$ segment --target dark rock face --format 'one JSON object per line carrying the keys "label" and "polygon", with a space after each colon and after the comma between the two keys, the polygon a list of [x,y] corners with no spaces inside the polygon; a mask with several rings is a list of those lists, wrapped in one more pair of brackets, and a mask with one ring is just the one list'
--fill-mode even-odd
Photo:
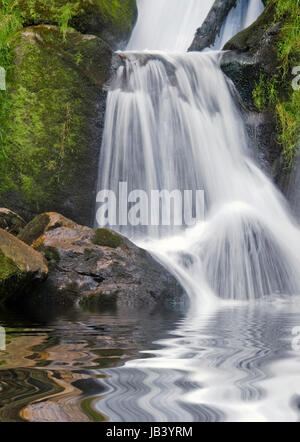
{"label": "dark rock face", "polygon": [[201,51],[206,48],[212,46],[215,42],[215,41],[221,30],[222,26],[226,19],[231,9],[236,6],[238,0],[215,0],[215,2],[203,24],[197,31],[194,39],[192,44],[189,49],[189,51]]}
{"label": "dark rock face", "polygon": [[25,227],[26,223],[18,214],[8,209],[4,208],[0,208],[0,228],[12,234],[17,235],[20,233],[21,229]]}
{"label": "dark rock face", "polygon": [[167,304],[182,301],[183,297],[183,291],[173,276],[156,261],[152,257],[148,252],[136,246],[124,237],[107,229],[93,229],[79,225],[56,213],[46,213],[35,218],[21,233],[19,237],[31,245],[36,249],[44,253],[49,263],[49,276],[38,295],[34,295],[32,299],[38,302],[49,302],[57,304],[71,304],[78,301],[84,305],[114,303],[132,305],[147,304],[145,305]]}
{"label": "dark rock face", "polygon": [[231,39],[224,47],[225,52],[221,62],[221,67],[225,74],[230,78],[239,94],[240,100],[240,106],[243,113],[247,129],[254,146],[258,149],[257,155],[260,162],[265,170],[274,180],[278,184],[285,181],[284,177],[285,173],[281,156],[282,149],[277,140],[277,128],[274,114],[271,112],[265,112],[259,113],[254,103],[253,92],[262,74],[269,76],[273,75],[276,70],[278,65],[277,52],[277,44],[281,28],[281,23],[273,24],[274,12],[274,6],[267,6],[262,14],[255,23]]}
{"label": "dark rock face", "polygon": [[47,276],[48,272],[46,261],[42,255],[9,233],[1,229],[0,230],[0,303],[8,303],[13,302],[20,297],[21,298],[34,288],[37,283],[41,283]]}

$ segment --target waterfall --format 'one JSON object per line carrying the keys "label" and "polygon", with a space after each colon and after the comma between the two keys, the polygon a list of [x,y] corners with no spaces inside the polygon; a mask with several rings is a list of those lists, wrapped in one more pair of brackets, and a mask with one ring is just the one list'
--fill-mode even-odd
{"label": "waterfall", "polygon": [[138,0],[137,2],[139,15],[137,24],[130,39],[127,49],[141,51],[146,49],[168,51],[179,51],[183,52],[187,50],[193,39],[196,29],[202,24],[215,0]]}
{"label": "waterfall", "polygon": [[238,0],[236,7],[231,10],[223,26],[222,26],[220,34],[216,40],[213,49],[222,49],[227,42],[236,34],[252,24],[263,11],[264,7],[261,0]]}
{"label": "waterfall", "polygon": [[[140,0],[138,21],[127,50],[119,54],[122,61],[109,93],[103,142],[100,158],[98,190],[109,189],[118,195],[120,182],[127,182],[128,191],[176,190],[182,193],[186,190],[204,189],[206,217],[194,226],[148,226],[141,216],[140,223],[145,225],[128,226],[121,222],[111,226],[125,234],[149,250],[176,275],[191,297],[199,302],[212,300],[218,297],[226,299],[254,299],[273,294],[292,294],[300,292],[300,258],[299,247],[300,233],[290,214],[285,200],[252,159],[243,122],[235,104],[231,88],[219,66],[221,53],[217,51],[198,53],[184,53],[192,40],[194,32],[205,18],[214,1],[183,0]],[[251,0],[243,10],[243,16],[255,20],[256,16],[249,12],[256,0]],[[127,219],[127,204],[120,203],[122,221]],[[140,199],[140,213],[149,211],[148,202]],[[161,206],[151,206],[150,213],[163,210],[165,200]]]}

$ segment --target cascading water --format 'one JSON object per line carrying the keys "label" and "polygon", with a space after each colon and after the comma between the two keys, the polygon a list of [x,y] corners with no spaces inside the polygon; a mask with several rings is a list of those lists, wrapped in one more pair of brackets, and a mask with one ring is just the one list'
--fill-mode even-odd
{"label": "cascading water", "polygon": [[[198,292],[204,288],[211,294],[227,299],[253,299],[272,294],[291,294],[300,292],[300,257],[295,244],[299,243],[300,235],[289,214],[282,197],[251,159],[243,123],[234,103],[229,87],[219,66],[220,53],[169,53],[154,51],[129,51],[121,54],[123,61],[109,95],[103,144],[100,161],[100,189],[111,189],[118,193],[118,182],[123,181],[128,183],[128,190],[141,189],[149,192],[153,189],[184,190],[204,189],[207,219],[173,237],[174,229],[163,227],[116,227],[139,242],[143,233],[144,245],[150,250],[176,274],[191,296],[204,299]],[[148,30],[151,26],[154,14],[149,18],[149,6],[164,15],[170,2],[153,2],[140,1],[140,19],[128,47],[147,45],[152,35]],[[154,35],[154,47],[164,48],[169,42],[162,37],[167,33],[170,38],[170,48],[180,50],[187,47],[191,32],[183,26],[183,34],[176,39],[172,32],[163,32],[161,36]],[[199,7],[200,2],[189,1],[178,13],[185,24],[190,19],[192,8],[196,7],[196,15],[203,20],[212,2],[204,2],[206,7]],[[244,7],[243,16],[249,15]],[[145,41],[141,35],[146,35]]]}
{"label": "cascading water", "polygon": [[[123,61],[109,94],[105,129],[100,161],[99,189],[111,189],[118,193],[118,182],[128,182],[128,190],[139,189],[149,192],[153,189],[184,190],[205,189],[206,218],[193,227],[139,226],[113,226],[150,251],[175,274],[191,297],[190,308],[169,334],[144,351],[149,357],[140,356],[120,367],[106,370],[105,392],[96,404],[96,409],[114,421],[215,421],[288,420],[299,421],[300,374],[298,346],[290,347],[292,332],[300,323],[300,309],[298,297],[269,297],[265,295],[300,293],[300,272],[299,231],[290,214],[285,200],[251,158],[244,126],[232,96],[233,90],[219,67],[221,52],[185,53],[191,42],[196,28],[200,26],[213,2],[208,0],[138,0],[139,19],[126,52],[120,54]],[[235,33],[255,19],[262,9],[262,3],[255,0],[240,0],[238,8],[231,13],[242,18],[234,21],[230,15],[226,23],[235,23],[230,32]],[[228,299],[243,300],[264,297],[263,301],[252,303],[229,302]],[[121,205],[122,220],[127,217],[126,206]]]}
{"label": "cascading water", "polygon": [[255,20],[263,11],[264,7],[261,0],[245,0],[241,1],[238,1],[236,7],[231,10],[221,29],[220,34],[217,38],[215,43],[211,49],[222,49],[227,42],[236,34],[252,24]]}

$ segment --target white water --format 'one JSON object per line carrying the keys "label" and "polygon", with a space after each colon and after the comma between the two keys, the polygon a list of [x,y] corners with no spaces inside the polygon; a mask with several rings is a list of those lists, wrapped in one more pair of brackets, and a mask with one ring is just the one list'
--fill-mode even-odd
{"label": "white water", "polygon": [[[109,370],[106,385],[108,392],[97,404],[98,409],[115,421],[197,421],[230,420],[297,421],[299,417],[299,352],[291,350],[292,328],[299,325],[299,306],[291,304],[291,295],[300,293],[300,234],[283,197],[251,158],[243,122],[235,105],[232,92],[219,66],[220,52],[183,53],[191,43],[194,32],[201,24],[190,11],[196,11],[203,20],[212,2],[171,0],[139,0],[139,19],[122,66],[109,94],[104,137],[100,161],[100,189],[117,189],[118,181],[128,181],[130,189],[205,189],[207,218],[195,227],[174,233],[173,229],[140,227],[119,229],[152,252],[179,279],[192,300],[189,312],[167,339],[157,342],[161,349],[148,351],[154,357],[134,360],[117,369]],[[254,20],[259,12],[256,0],[251,0],[242,20]],[[263,297],[261,302],[240,304],[229,300],[251,300]],[[239,28],[236,23],[229,33],[235,33]],[[288,301],[272,301],[282,296]],[[225,27],[232,21],[230,16]]]}
{"label": "white water", "polygon": [[236,34],[252,24],[261,13],[263,12],[264,6],[261,0],[239,0],[236,7],[231,10],[223,26],[222,26],[220,34],[216,40],[215,44],[213,45],[213,49],[222,49],[227,42]]}
{"label": "white water", "polygon": [[176,51],[183,52],[187,50],[193,39],[196,30],[204,20],[215,0],[137,0],[139,14],[137,23],[127,48],[129,50],[141,51],[146,50]]}
{"label": "white water", "polygon": [[[119,181],[127,181],[129,190],[142,189],[149,192],[153,189],[184,190],[205,189],[207,219],[195,227],[182,232],[176,237],[170,235],[175,230],[165,228],[119,227],[122,232],[137,240],[144,233],[144,246],[150,250],[176,274],[191,297],[196,298],[198,303],[218,296],[225,299],[254,299],[273,294],[292,294],[300,292],[300,256],[299,249],[300,235],[290,216],[283,199],[272,183],[259,169],[250,157],[244,126],[233,100],[229,87],[219,66],[220,53],[167,53],[159,51],[124,52],[124,65],[119,68],[116,79],[108,98],[107,113],[100,163],[100,189],[111,189],[117,191]],[[148,32],[149,1],[140,2],[140,18],[129,47],[133,46],[142,30],[149,39],[152,34]],[[165,14],[165,9],[170,1],[160,3],[161,8],[152,12]],[[188,34],[183,26],[183,35],[178,35],[178,41],[186,40]],[[189,7],[195,3],[191,1],[186,4],[187,11],[186,17],[190,18]],[[203,20],[207,11],[207,6],[202,10]],[[158,232],[161,236],[158,241],[154,239]],[[179,15],[185,19],[185,15],[182,10]],[[166,16],[158,18],[163,30],[161,22]]]}

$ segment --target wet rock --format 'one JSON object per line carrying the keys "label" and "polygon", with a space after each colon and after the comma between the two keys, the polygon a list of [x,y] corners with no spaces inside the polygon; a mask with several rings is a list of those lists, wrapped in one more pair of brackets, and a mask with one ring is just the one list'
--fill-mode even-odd
{"label": "wet rock", "polygon": [[281,23],[274,23],[274,16],[275,10],[273,4],[269,7],[266,7],[264,11],[254,24],[249,27],[235,36],[225,45],[224,50],[227,51],[222,58],[221,67],[224,72],[234,83],[239,92],[246,107],[251,110],[256,110],[253,100],[253,92],[261,74],[272,75],[278,66],[277,49],[277,45],[281,28]]}
{"label": "wet rock", "polygon": [[221,61],[221,67],[223,71],[233,83],[239,95],[239,103],[253,147],[258,150],[255,153],[260,163],[264,169],[276,183],[280,184],[285,173],[283,162],[281,155],[282,151],[282,147],[278,141],[277,127],[275,113],[270,111],[259,112],[256,107],[254,102],[253,93],[262,75],[270,78],[278,68],[277,45],[281,29],[281,23],[274,22],[274,16],[275,12],[274,5],[268,5],[264,11],[254,24],[249,27],[232,38],[224,47],[225,52]]}
{"label": "wet rock", "polygon": [[0,228],[12,234],[17,235],[21,230],[21,229],[25,227],[26,223],[18,214],[6,208],[0,208]]}
{"label": "wet rock", "polygon": [[206,48],[211,46],[214,44],[217,37],[220,33],[222,27],[228,15],[232,8],[236,6],[238,0],[215,0],[215,1],[207,17],[201,27],[197,31],[195,37],[191,46],[190,45],[189,51],[201,51]]}
{"label": "wet rock", "polygon": [[13,302],[23,297],[33,290],[37,283],[41,283],[47,276],[48,272],[48,268],[43,255],[2,229],[0,229],[0,303]]}
{"label": "wet rock", "polygon": [[[137,247],[127,239],[117,233],[107,229],[94,229],[76,224],[56,213],[46,213],[37,217],[21,232],[20,237],[36,249],[45,254],[49,264],[49,277],[43,285],[42,291],[39,290],[39,302],[51,302],[57,304],[68,304],[77,303],[97,305],[112,303],[131,305],[146,304],[150,305],[163,304],[170,304],[181,301],[183,297],[183,291],[174,277],[164,268],[146,251]],[[38,299],[35,294],[34,299]]]}

